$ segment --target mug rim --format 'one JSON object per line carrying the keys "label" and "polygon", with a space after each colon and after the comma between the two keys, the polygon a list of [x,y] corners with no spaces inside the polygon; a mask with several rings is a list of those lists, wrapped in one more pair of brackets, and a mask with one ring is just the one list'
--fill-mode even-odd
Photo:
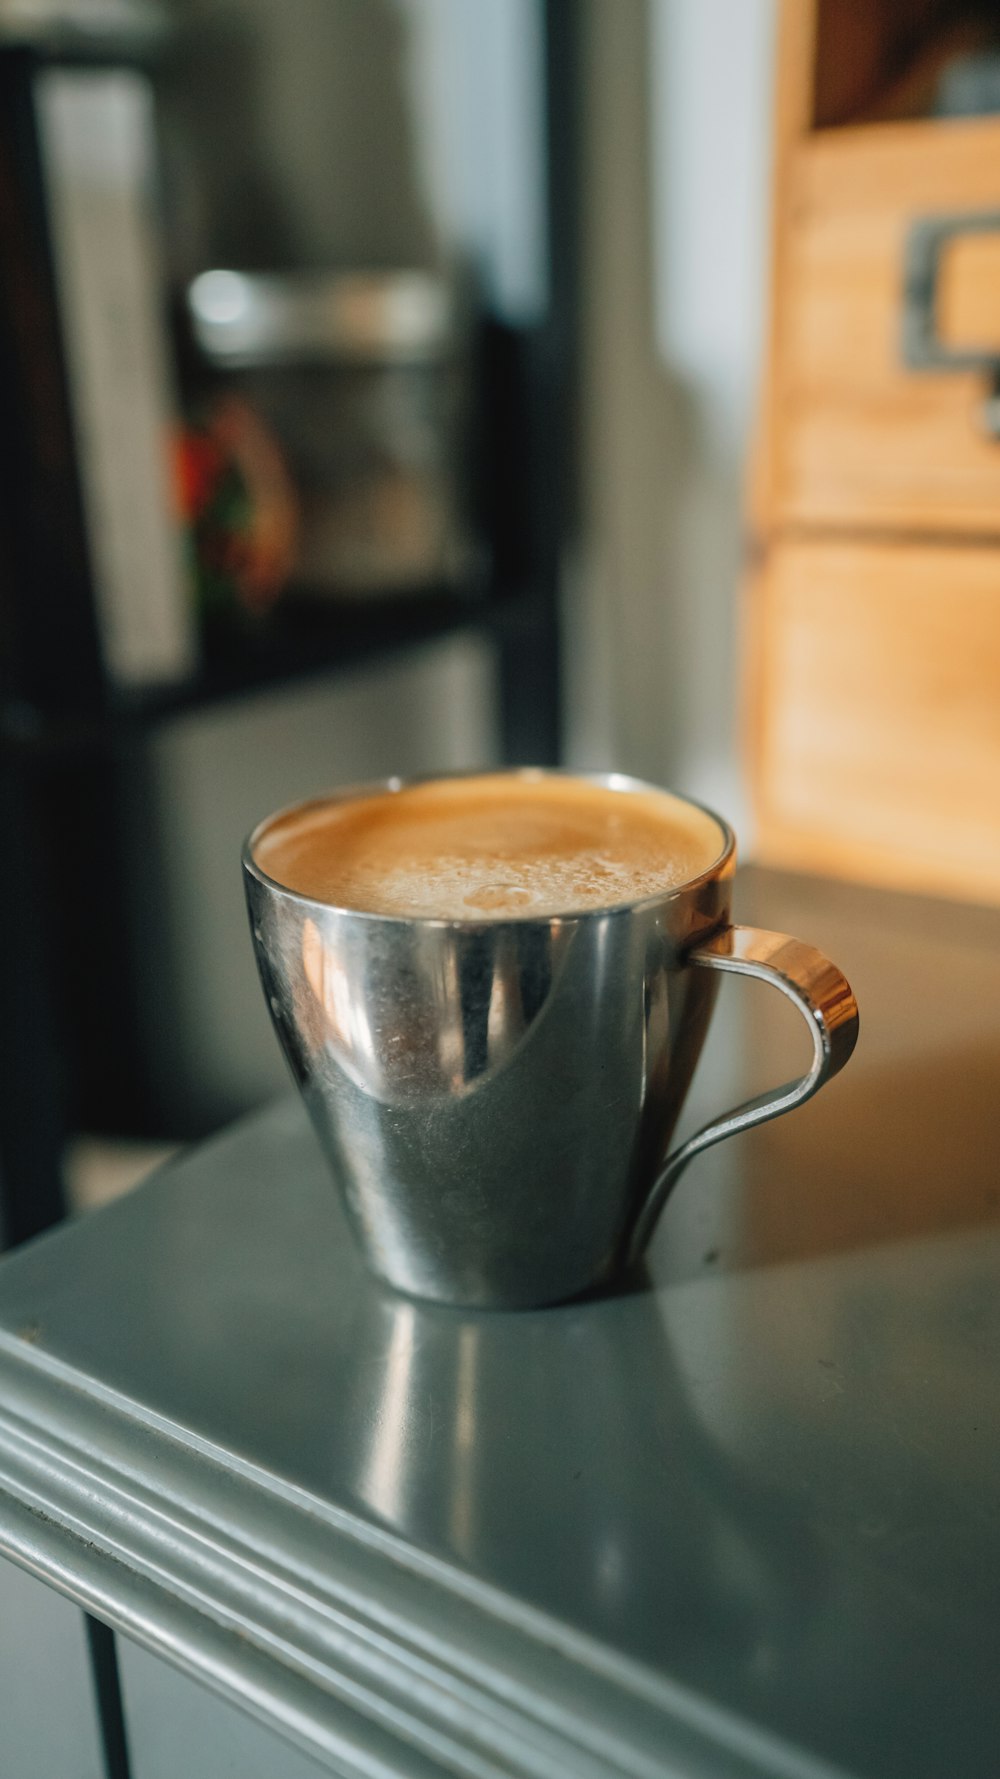
{"label": "mug rim", "polygon": [[[717,811],[693,797],[626,773],[558,767],[515,767],[484,767],[401,776],[397,775],[349,784],[281,807],[258,821],[243,841],[241,860],[244,871],[267,889],[311,909],[370,922],[467,931],[511,925],[523,926],[540,922],[549,927],[637,913],[683,897],[722,876],[735,862],[736,838],[732,827]],[[484,915],[453,917],[397,914],[357,908],[310,896],[271,877],[255,859],[253,849],[270,825],[323,806],[391,794],[424,784],[489,777],[543,779],[571,778],[619,792],[664,794],[708,816],[720,830],[721,850],[710,866],[679,884],[637,899],[549,915],[508,913],[496,920]]]}

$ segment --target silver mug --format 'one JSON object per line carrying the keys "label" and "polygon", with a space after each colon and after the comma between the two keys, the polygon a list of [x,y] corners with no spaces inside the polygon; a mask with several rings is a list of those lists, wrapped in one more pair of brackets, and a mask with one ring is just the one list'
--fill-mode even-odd
{"label": "silver mug", "polygon": [[[341,1192],[360,1249],[374,1273],[407,1295],[463,1306],[520,1308],[557,1303],[604,1284],[640,1256],[681,1170],[709,1144],[799,1106],[846,1063],[857,1041],[858,1011],[850,985],[829,959],[795,938],[730,924],[735,837],[718,815],[719,855],[710,868],[690,881],[639,902],[555,917],[453,920],[396,917],[328,905],[281,886],[256,864],[255,848],[270,825],[292,813],[283,810],[255,828],[243,848],[244,878],[257,965],[277,1033]],[[803,1014],[812,1037],[813,1061],[806,1074],[711,1122],[671,1154],[668,1147],[707,1031],[720,971],[757,977],[779,988]],[[321,803],[400,790],[405,782],[397,779],[338,791]],[[626,794],[656,788],[619,775],[591,775],[592,781]]]}

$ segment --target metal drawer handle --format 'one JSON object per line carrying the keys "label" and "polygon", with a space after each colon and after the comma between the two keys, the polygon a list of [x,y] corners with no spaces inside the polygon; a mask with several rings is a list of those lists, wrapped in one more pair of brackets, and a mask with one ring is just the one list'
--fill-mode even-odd
{"label": "metal drawer handle", "polygon": [[955,237],[973,234],[1000,233],[1000,211],[989,210],[921,218],[911,226],[905,242],[902,326],[902,356],[910,369],[955,372],[974,370],[1000,375],[1000,347],[963,350],[945,347],[937,333],[937,306],[942,248]]}

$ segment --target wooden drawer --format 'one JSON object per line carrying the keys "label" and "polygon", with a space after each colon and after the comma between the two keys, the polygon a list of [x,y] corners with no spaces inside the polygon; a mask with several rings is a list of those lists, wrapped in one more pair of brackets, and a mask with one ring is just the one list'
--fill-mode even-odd
{"label": "wooden drawer", "polygon": [[978,899],[1000,900],[1000,546],[785,540],[775,544],[752,590],[752,769],[758,824],[758,855],[770,862]]}
{"label": "wooden drawer", "polygon": [[[1000,208],[1000,121],[882,125],[814,134],[797,143],[788,158],[778,210],[770,432],[773,454],[764,522],[888,528],[922,533],[960,530],[1000,535],[1000,445],[983,431],[980,418],[988,380],[975,372],[912,371],[903,363],[901,341],[904,246],[911,223],[919,217]],[[952,330],[992,313],[992,339],[948,342],[1000,348],[1000,264],[996,252],[961,252],[957,243],[946,297]]]}

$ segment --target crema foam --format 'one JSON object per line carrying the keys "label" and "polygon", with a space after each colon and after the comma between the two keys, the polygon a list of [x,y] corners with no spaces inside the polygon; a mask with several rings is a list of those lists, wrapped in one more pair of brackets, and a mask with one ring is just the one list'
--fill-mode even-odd
{"label": "crema foam", "polygon": [[550,917],[638,902],[681,885],[712,867],[725,847],[719,823],[700,809],[664,792],[615,788],[567,776],[540,773],[487,775],[429,781],[371,795],[312,804],[274,820],[256,840],[253,858],[265,873],[281,885],[322,903],[390,916],[460,920]]}

